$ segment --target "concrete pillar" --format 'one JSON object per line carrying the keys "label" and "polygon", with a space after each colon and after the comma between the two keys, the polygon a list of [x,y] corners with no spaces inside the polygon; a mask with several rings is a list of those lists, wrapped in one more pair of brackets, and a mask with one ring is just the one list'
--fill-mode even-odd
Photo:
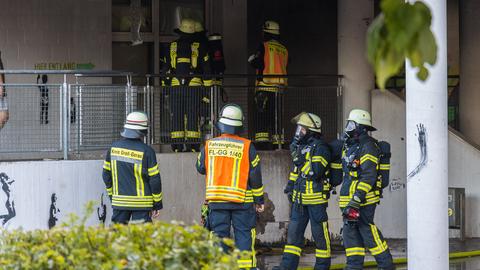
{"label": "concrete pillar", "polygon": [[480,14],[480,1],[474,0],[462,0],[460,3],[460,77],[459,108],[460,130],[468,139],[480,145],[480,123],[479,119],[480,113],[480,76],[478,76],[480,59],[480,21],[477,14]]}
{"label": "concrete pillar", "polygon": [[338,0],[338,35],[338,74],[344,75],[343,86],[343,112],[345,120],[350,110],[356,108],[370,110],[370,91],[374,89],[374,75],[366,57],[366,33],[369,25],[373,18],[374,12],[373,0]]}
{"label": "concrete pillar", "polygon": [[447,71],[446,0],[422,0],[430,7],[433,19],[431,28],[434,33],[438,47],[437,62],[430,70],[430,76],[424,83],[416,78],[416,68],[412,68],[408,60],[406,64],[406,97],[407,175],[407,197],[408,269],[428,269],[445,270],[449,269],[448,258],[448,218],[447,214],[448,204],[448,156],[447,101]]}

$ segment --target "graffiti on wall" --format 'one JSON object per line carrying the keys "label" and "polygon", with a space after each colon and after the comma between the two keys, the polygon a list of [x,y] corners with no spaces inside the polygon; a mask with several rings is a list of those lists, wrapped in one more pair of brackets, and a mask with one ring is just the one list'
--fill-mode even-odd
{"label": "graffiti on wall", "polygon": [[2,190],[5,194],[6,198],[4,207],[5,205],[6,214],[0,215],[0,219],[2,223],[2,227],[6,227],[7,223],[16,216],[15,205],[12,194],[12,185],[14,182],[14,180],[11,180],[9,176],[6,174],[2,172],[1,174],[0,172],[0,182]]}
{"label": "graffiti on wall", "polygon": [[98,207],[97,208],[97,214],[99,221],[105,224],[107,213],[107,208],[106,204],[105,204],[103,199],[104,197],[104,193],[102,193],[100,202],[100,206]]}
{"label": "graffiti on wall", "polygon": [[58,220],[57,215],[60,211],[60,210],[61,209],[57,208],[56,203],[57,200],[56,193],[53,193],[51,196],[51,202],[49,212],[48,228],[50,229],[54,227],[56,224]]}

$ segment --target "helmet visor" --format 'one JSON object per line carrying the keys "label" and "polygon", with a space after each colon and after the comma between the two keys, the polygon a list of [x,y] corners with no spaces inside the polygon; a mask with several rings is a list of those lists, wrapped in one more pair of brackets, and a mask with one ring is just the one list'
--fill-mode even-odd
{"label": "helmet visor", "polygon": [[357,124],[353,121],[349,120],[349,122],[348,120],[345,128],[345,132],[349,133],[354,131],[357,127]]}
{"label": "helmet visor", "polygon": [[297,125],[297,127],[295,133],[295,137],[302,138],[306,135],[307,131],[308,130],[304,127],[300,125]]}

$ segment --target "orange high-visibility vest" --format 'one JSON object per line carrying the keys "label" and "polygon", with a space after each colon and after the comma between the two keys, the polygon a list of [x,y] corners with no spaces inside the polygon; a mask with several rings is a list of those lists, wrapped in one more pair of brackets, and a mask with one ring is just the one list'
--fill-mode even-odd
{"label": "orange high-visibility vest", "polygon": [[225,134],[221,136],[207,141],[205,146],[206,184],[206,199],[207,201],[245,203],[250,166],[249,153],[251,141],[235,135]]}
{"label": "orange high-visibility vest", "polygon": [[[264,42],[264,66],[263,75],[287,75],[288,51],[285,46],[278,42],[279,41],[272,40]],[[267,77],[259,81],[257,85],[287,85],[287,78],[281,78]]]}

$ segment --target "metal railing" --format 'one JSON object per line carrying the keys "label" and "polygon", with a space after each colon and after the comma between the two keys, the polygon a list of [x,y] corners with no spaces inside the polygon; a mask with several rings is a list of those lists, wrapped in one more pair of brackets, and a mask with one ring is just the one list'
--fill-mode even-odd
{"label": "metal railing", "polygon": [[[150,142],[156,144],[198,144],[207,138],[216,135],[215,123],[218,112],[222,105],[228,102],[240,103],[246,113],[246,124],[245,135],[255,142],[268,144],[267,149],[280,148],[288,141],[295,128],[289,120],[302,111],[308,111],[318,114],[323,120],[323,132],[327,139],[337,138],[341,123],[339,119],[341,112],[341,76],[331,75],[299,75],[281,76],[289,79],[289,86],[273,87],[262,87],[252,86],[259,77],[255,75],[237,75],[231,74],[215,78],[214,81],[221,82],[211,87],[188,86],[152,86],[152,82],[157,78],[157,85],[163,80],[171,80],[163,75],[147,75],[147,94],[150,98],[149,113],[152,117]],[[229,101],[225,96],[237,96]],[[195,136],[188,136],[188,132],[194,131]]]}
{"label": "metal railing", "polygon": [[[259,93],[265,89],[254,87],[257,75],[226,75],[214,79],[217,83],[210,87],[200,86],[162,86],[161,82],[165,75],[149,75],[141,76],[146,82],[145,86],[132,86],[133,73],[106,71],[66,71],[0,70],[0,73],[8,74],[7,81],[14,76],[14,80],[24,82],[28,75],[47,74],[53,77],[55,83],[19,84],[5,84],[9,104],[10,120],[0,132],[0,160],[12,154],[25,154],[19,159],[29,159],[31,153],[37,153],[36,157],[47,157],[46,153],[54,154],[54,158],[68,159],[70,154],[79,154],[87,151],[107,149],[113,141],[119,139],[125,117],[130,112],[136,110],[146,111],[150,120],[150,128],[146,142],[151,144],[198,145],[210,137],[217,135],[215,127],[219,110],[225,103],[232,102],[240,104],[245,112],[245,131],[243,135],[255,141],[258,133],[263,129],[268,131],[269,135],[265,142],[279,149],[292,136],[295,127],[290,122],[291,118],[302,111],[317,113],[322,119],[322,130],[327,139],[332,139],[337,137],[341,124],[341,76],[316,75],[288,76],[289,85],[267,93],[268,99],[266,108],[260,108],[261,101]],[[111,84],[112,77],[122,77],[126,79],[126,84]],[[258,109],[265,109],[267,113],[262,112]]]}
{"label": "metal railing", "polygon": [[[12,76],[17,80],[27,80],[28,76],[46,75],[54,77],[55,84],[38,83],[32,84],[3,84],[7,93],[10,119],[0,132],[0,157],[8,157],[8,154],[26,153],[21,159],[29,158],[27,154],[36,153],[52,153],[67,160],[70,152],[97,149],[104,149],[110,145],[112,141],[118,138],[126,114],[133,110],[145,108],[138,108],[137,100],[138,88],[131,85],[132,73],[106,71],[36,70],[0,70],[0,72]],[[102,77],[109,78],[118,76],[127,77],[127,85],[98,84],[98,83],[83,84],[79,82],[82,77]]]}

